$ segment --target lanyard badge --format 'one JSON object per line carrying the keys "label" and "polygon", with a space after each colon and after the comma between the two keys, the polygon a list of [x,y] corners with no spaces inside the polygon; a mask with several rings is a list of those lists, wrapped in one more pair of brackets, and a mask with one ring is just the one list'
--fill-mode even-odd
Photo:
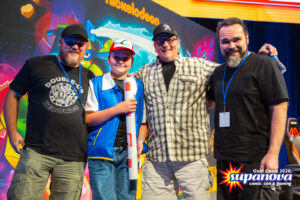
{"label": "lanyard badge", "polygon": [[79,65],[79,86],[78,93],[71,81],[69,77],[64,68],[59,60],[58,56],[56,57],[57,59],[57,61],[67,79],[73,90],[77,96],[80,102],[81,104],[82,102],[80,96],[81,98],[81,65]]}
{"label": "lanyard badge", "polygon": [[219,115],[219,127],[230,127],[230,112],[226,112],[226,99],[228,92],[229,85],[230,85],[233,79],[238,71],[239,70],[246,59],[248,56],[249,52],[247,49],[247,52],[245,56],[229,80],[229,81],[225,90],[224,91],[225,79],[227,68],[227,66],[225,66],[225,67],[222,84],[223,103],[224,108],[224,112],[220,112]]}

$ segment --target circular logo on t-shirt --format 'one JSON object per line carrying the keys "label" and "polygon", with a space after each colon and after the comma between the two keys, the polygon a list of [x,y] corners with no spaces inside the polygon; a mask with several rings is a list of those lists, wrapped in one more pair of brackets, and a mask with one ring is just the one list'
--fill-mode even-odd
{"label": "circular logo on t-shirt", "polygon": [[58,83],[54,85],[51,86],[51,90],[49,94],[50,101],[57,106],[62,107],[68,107],[74,104],[76,104],[75,103],[77,99],[78,98],[70,84],[65,82],[61,82],[63,83]]}

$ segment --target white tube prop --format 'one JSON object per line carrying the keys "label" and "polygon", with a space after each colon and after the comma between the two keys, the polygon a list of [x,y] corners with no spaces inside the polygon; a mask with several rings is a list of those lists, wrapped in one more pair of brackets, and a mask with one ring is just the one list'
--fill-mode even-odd
{"label": "white tube prop", "polygon": [[[135,117],[135,113],[133,112],[131,113],[127,113],[126,118],[126,130],[127,134],[128,154],[128,159],[129,175],[129,179],[132,180],[137,180],[138,178],[138,166],[137,153],[136,134]],[[136,82],[135,82],[134,78],[130,77],[126,77],[124,80],[124,88],[125,100],[129,99],[130,98],[134,98],[134,94],[136,94],[137,90]]]}

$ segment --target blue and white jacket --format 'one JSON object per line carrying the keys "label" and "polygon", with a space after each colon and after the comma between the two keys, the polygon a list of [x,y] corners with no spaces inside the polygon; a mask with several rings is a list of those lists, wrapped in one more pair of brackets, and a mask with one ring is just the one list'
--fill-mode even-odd
{"label": "blue and white jacket", "polygon": [[[107,109],[116,105],[122,101],[122,92],[119,88],[115,83],[111,76],[111,72],[109,72],[101,76],[95,77],[89,81],[90,83],[87,101],[85,107],[86,111],[98,111]],[[88,142],[88,159],[100,159],[113,160],[113,149],[118,127],[119,123],[119,114],[99,126],[95,126],[89,127]],[[137,137],[143,117],[144,95],[143,86],[142,82],[136,79],[137,91],[134,97],[137,102],[137,106],[135,114],[136,128],[136,132]]]}

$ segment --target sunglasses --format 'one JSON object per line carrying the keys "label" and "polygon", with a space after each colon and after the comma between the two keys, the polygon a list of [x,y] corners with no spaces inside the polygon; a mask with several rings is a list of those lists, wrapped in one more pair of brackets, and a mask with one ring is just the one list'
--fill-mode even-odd
{"label": "sunglasses", "polygon": [[75,45],[76,43],[80,49],[82,47],[87,43],[85,41],[73,39],[71,38],[64,38],[64,42],[69,46],[71,47]]}
{"label": "sunglasses", "polygon": [[159,39],[155,40],[155,43],[159,46],[165,45],[163,44],[166,42],[170,45],[171,45],[177,40],[179,39],[175,37],[175,38],[161,39]]}

